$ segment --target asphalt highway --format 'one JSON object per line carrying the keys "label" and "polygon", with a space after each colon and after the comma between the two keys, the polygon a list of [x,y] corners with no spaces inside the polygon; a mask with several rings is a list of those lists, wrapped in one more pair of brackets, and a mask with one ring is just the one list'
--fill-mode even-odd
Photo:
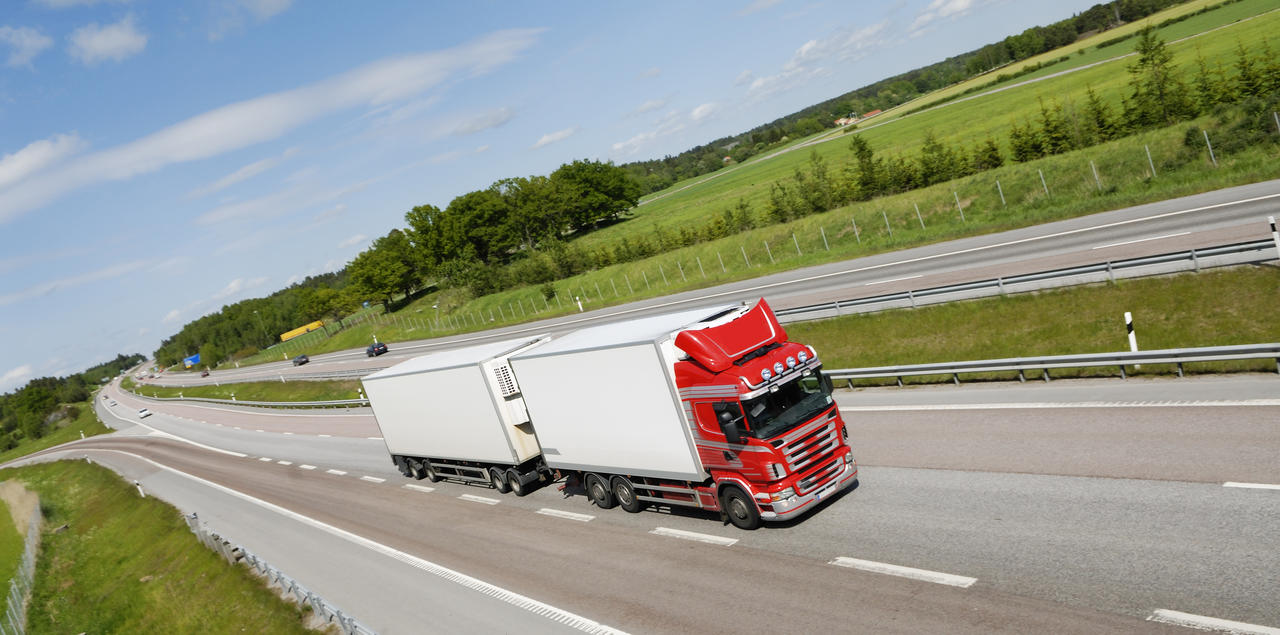
{"label": "asphalt highway", "polygon": [[245,368],[216,371],[204,379],[193,373],[165,373],[149,381],[161,385],[196,385],[220,382],[272,380],[326,372],[372,370],[437,349],[460,346],[472,342],[570,330],[592,322],[605,322],[697,306],[745,301],[765,297],[775,309],[802,306],[1074,266],[1270,237],[1268,218],[1280,205],[1280,180],[1273,180],[997,233],[956,240],[786,272],[709,288],[477,333],[391,344],[389,354],[369,359],[362,349],[315,355],[310,364],[296,367],[285,361]]}
{"label": "asphalt highway", "polygon": [[[704,513],[662,509],[633,514],[590,507],[579,492],[550,484],[521,499],[482,487],[408,480],[394,471],[380,440],[351,435],[322,437],[308,431],[314,413],[282,413],[278,429],[259,431],[168,416],[165,402],[140,426],[124,394],[115,408],[97,404],[102,418],[122,431],[48,452],[45,457],[88,457],[112,467],[259,554],[379,632],[527,631],[591,630],[602,625],[630,632],[757,631],[764,629],[911,632],[1154,632],[1179,630],[1146,619],[1170,610],[1273,627],[1280,626],[1280,491],[1224,483],[1280,484],[1280,378],[1248,375],[1237,384],[1225,380],[1098,381],[927,389],[841,391],[838,398],[861,469],[861,486],[795,522],[744,533]],[[461,585],[418,560],[473,577],[504,592]],[[931,571],[934,582],[888,574],[882,564]],[[531,599],[559,610],[549,619],[524,606]],[[218,484],[224,491],[178,474],[174,470]]]}

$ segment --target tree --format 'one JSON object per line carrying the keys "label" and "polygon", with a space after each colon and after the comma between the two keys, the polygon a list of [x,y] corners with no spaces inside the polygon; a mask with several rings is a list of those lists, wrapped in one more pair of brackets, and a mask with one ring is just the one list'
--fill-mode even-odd
{"label": "tree", "polygon": [[1013,161],[1024,162],[1036,159],[1044,156],[1043,146],[1038,133],[1029,122],[1024,121],[1025,126],[1019,126],[1016,121],[1010,123],[1009,140]]}
{"label": "tree", "polygon": [[[397,291],[403,290],[411,272],[403,257],[392,248],[387,248],[386,244],[379,244],[384,239],[379,239],[373,246],[357,255],[347,267],[352,282],[360,295],[366,298],[380,300],[389,311],[392,299]],[[392,232],[399,234],[398,230]]]}
{"label": "tree", "polygon": [[586,160],[576,160],[559,168],[549,176],[557,189],[558,198],[565,213],[567,222],[572,228],[581,230],[610,218],[616,218],[638,204],[641,191],[639,183],[624,170],[609,162],[601,162]]}
{"label": "tree", "polygon": [[1116,137],[1117,132],[1116,125],[1111,113],[1110,106],[1100,98],[1090,85],[1087,90],[1086,115],[1086,127],[1097,142],[1104,142]]}
{"label": "tree", "polygon": [[[561,197],[552,180],[544,175],[503,179],[490,186],[507,201],[508,209],[505,231],[510,237],[516,237],[521,248],[533,249],[540,240],[558,235],[566,228],[563,220]],[[628,178],[635,179],[628,171]]]}
{"label": "tree", "polygon": [[1064,118],[1061,104],[1055,100],[1052,107],[1046,106],[1044,100],[1040,99],[1041,126],[1040,133],[1044,151],[1049,154],[1059,154],[1073,149],[1074,144],[1071,133]]}
{"label": "tree", "polygon": [[1172,61],[1172,52],[1168,50],[1165,42],[1156,35],[1154,27],[1148,26],[1138,32],[1138,41],[1134,49],[1139,59],[1129,67],[1131,93],[1125,115],[1126,124],[1133,130],[1169,125],[1194,114],[1194,107],[1189,98],[1187,89],[1180,79],[1177,68]]}
{"label": "tree", "polygon": [[950,180],[958,176],[959,168],[956,154],[949,146],[937,139],[932,130],[927,130],[921,151],[918,174],[921,184],[925,186]]}
{"label": "tree", "polygon": [[983,143],[975,147],[972,153],[971,164],[972,171],[978,172],[996,168],[1003,165],[1003,158],[999,149],[994,139],[988,137]]}

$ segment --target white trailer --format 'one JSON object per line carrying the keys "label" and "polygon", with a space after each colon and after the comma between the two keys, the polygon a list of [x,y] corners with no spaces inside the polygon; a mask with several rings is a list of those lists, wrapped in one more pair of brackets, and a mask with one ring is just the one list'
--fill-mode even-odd
{"label": "white trailer", "polygon": [[683,355],[674,345],[674,336],[680,331],[735,312],[736,304],[643,318],[580,330],[511,356],[510,363],[517,376],[541,444],[545,464],[551,469],[636,476],[681,481],[701,481],[707,478],[673,374],[674,364]]}
{"label": "white trailer", "polygon": [[414,358],[365,377],[362,381],[378,425],[395,465],[407,476],[437,481],[444,477],[490,483],[501,492],[514,489],[518,495],[527,492],[526,486],[542,476],[539,443],[507,360],[513,354],[531,351],[549,340],[544,336],[502,341],[443,351]]}

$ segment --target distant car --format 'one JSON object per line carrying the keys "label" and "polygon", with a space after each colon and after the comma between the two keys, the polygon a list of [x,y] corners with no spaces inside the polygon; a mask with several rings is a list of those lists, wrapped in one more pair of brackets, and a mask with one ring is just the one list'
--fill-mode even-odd
{"label": "distant car", "polygon": [[141,408],[138,412],[139,418],[145,418],[151,415],[150,411],[146,408]]}
{"label": "distant car", "polygon": [[211,374],[210,373],[207,369],[202,371],[200,376],[203,377],[207,377]]}
{"label": "distant car", "polygon": [[309,362],[309,358],[306,354],[302,354],[292,359],[293,366],[298,366],[303,365]]}
{"label": "distant car", "polygon": [[118,403],[114,400],[110,400],[108,405],[112,407],[116,406],[117,404]]}
{"label": "distant car", "polygon": [[368,347],[366,351],[368,357],[374,357],[386,353],[388,350],[387,344],[380,342],[376,342]]}

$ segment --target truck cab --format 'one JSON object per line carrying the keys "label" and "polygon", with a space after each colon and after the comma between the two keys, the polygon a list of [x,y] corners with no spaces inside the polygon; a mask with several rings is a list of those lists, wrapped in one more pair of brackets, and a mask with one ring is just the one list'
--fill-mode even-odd
{"label": "truck cab", "polygon": [[675,365],[675,379],[689,420],[700,459],[713,484],[700,494],[708,498],[703,507],[718,508],[737,526],[750,529],[763,520],[790,519],[857,482],[858,470],[847,440],[846,428],[833,398],[831,383],[821,372],[821,362],[813,348],[790,340],[763,298],[753,308],[729,314],[705,327],[679,332],[673,345],[685,354]]}

